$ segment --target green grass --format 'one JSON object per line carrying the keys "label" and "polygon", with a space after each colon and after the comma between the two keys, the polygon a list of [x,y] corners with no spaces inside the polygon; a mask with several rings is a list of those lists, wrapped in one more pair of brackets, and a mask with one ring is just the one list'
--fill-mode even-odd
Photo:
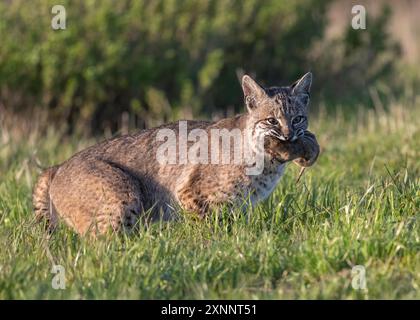
{"label": "green grass", "polygon": [[[33,159],[40,159],[43,165],[57,163],[94,141],[65,138],[53,129],[43,133],[30,125],[17,128],[13,125],[0,127],[0,299],[52,298],[56,299],[153,298],[201,298],[336,299],[419,299],[420,273],[419,209],[420,205],[420,103],[414,104],[395,105],[386,112],[370,111],[347,117],[321,114],[311,120],[311,130],[317,134],[322,150],[319,161],[304,174],[299,184],[294,183],[299,170],[292,163],[273,195],[249,214],[249,218],[238,216],[218,221],[214,217],[200,223],[187,218],[172,223],[157,223],[133,236],[110,237],[94,242],[80,238],[63,225],[48,241],[39,226],[34,224],[30,201],[31,189],[38,171]],[[66,269],[66,290],[52,290],[52,264],[60,264]],[[367,290],[352,289],[352,268],[357,264],[366,268]]]}

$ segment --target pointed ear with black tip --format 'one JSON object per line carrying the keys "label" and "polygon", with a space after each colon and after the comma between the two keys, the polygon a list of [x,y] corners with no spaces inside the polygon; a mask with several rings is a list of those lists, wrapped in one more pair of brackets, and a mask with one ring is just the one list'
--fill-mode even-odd
{"label": "pointed ear with black tip", "polygon": [[242,86],[244,94],[245,100],[246,105],[249,112],[251,112],[257,108],[257,101],[265,95],[265,92],[263,88],[253,80],[250,76],[246,75],[245,74],[242,78]]}
{"label": "pointed ear with black tip", "polygon": [[297,99],[305,106],[309,105],[310,90],[312,82],[312,73],[308,72],[291,86],[293,95],[297,96]]}

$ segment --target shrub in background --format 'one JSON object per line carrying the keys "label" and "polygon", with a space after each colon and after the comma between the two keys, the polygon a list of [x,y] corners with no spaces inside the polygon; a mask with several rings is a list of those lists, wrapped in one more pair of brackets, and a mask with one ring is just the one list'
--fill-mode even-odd
{"label": "shrub in background", "polygon": [[[330,53],[313,57],[313,44],[321,42],[327,19],[328,0],[300,0],[296,1],[260,0],[136,0],[102,1],[84,0],[61,1],[67,12],[67,29],[54,31],[51,27],[51,9],[56,1],[42,0],[29,1],[15,0],[0,3],[0,103],[6,108],[28,115],[36,109],[47,110],[50,119],[60,124],[67,123],[69,130],[77,129],[90,133],[106,128],[117,129],[123,112],[131,113],[137,127],[153,125],[176,118],[221,113],[231,110],[239,111],[243,108],[239,77],[244,72],[252,73],[267,84],[287,84],[308,70],[314,70],[319,81],[314,82],[320,89],[348,67],[345,62],[367,48],[374,50],[376,58],[388,49],[386,45],[372,44],[371,40],[387,37],[380,30],[362,41],[357,40],[358,35],[350,33],[340,41],[340,48],[347,46],[346,50],[333,49],[343,53],[341,65],[332,63]],[[336,91],[333,85],[329,92]]]}

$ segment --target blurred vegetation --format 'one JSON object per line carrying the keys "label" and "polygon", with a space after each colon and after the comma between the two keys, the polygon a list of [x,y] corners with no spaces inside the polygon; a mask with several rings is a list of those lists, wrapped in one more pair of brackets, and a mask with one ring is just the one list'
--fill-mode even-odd
{"label": "blurred vegetation", "polygon": [[62,1],[67,13],[67,30],[52,30],[51,25],[53,1],[43,0],[30,1],[17,0],[0,2],[0,107],[27,115],[38,109],[47,110],[49,119],[69,130],[75,129],[90,133],[109,128],[114,132],[119,126],[122,113],[127,112],[137,127],[150,126],[179,117],[215,116],[242,110],[242,96],[238,78],[245,72],[254,75],[266,85],[287,85],[310,69],[316,74],[314,95],[332,102],[348,100],[358,104],[369,95],[368,87],[377,85],[378,81],[389,84],[394,72],[394,63],[399,55],[398,44],[390,39],[385,28],[390,15],[389,7],[375,18],[369,18],[367,30],[352,30],[350,22],[344,35],[329,41],[323,41],[326,26],[328,22],[327,13],[331,0],[280,1],[276,0],[194,0],[84,1],[80,0]]}
{"label": "blurred vegetation", "polygon": [[[323,44],[322,49],[323,59],[318,59],[321,66],[319,74],[323,88],[324,98],[331,103],[351,106],[355,103],[369,105],[371,101],[372,90],[379,90],[385,94],[383,98],[391,96],[398,96],[403,84],[395,80],[397,61],[401,54],[400,44],[390,36],[388,25],[391,17],[392,11],[390,6],[384,5],[376,17],[368,17],[368,26],[364,31],[353,29],[350,25],[341,36]],[[321,71],[328,70],[327,74]]]}

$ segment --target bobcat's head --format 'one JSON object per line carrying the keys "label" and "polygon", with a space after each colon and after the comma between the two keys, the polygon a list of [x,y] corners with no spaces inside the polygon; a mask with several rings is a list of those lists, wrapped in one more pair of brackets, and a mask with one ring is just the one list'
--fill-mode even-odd
{"label": "bobcat's head", "polygon": [[262,138],[267,136],[271,136],[280,140],[293,142],[299,137],[303,135],[308,126],[308,122],[307,117],[309,101],[309,94],[312,81],[312,74],[309,72],[289,87],[276,87],[264,88],[258,84],[249,75],[244,75],[242,79],[242,85],[245,97],[245,101],[249,114],[248,127],[252,132],[253,138]]}

